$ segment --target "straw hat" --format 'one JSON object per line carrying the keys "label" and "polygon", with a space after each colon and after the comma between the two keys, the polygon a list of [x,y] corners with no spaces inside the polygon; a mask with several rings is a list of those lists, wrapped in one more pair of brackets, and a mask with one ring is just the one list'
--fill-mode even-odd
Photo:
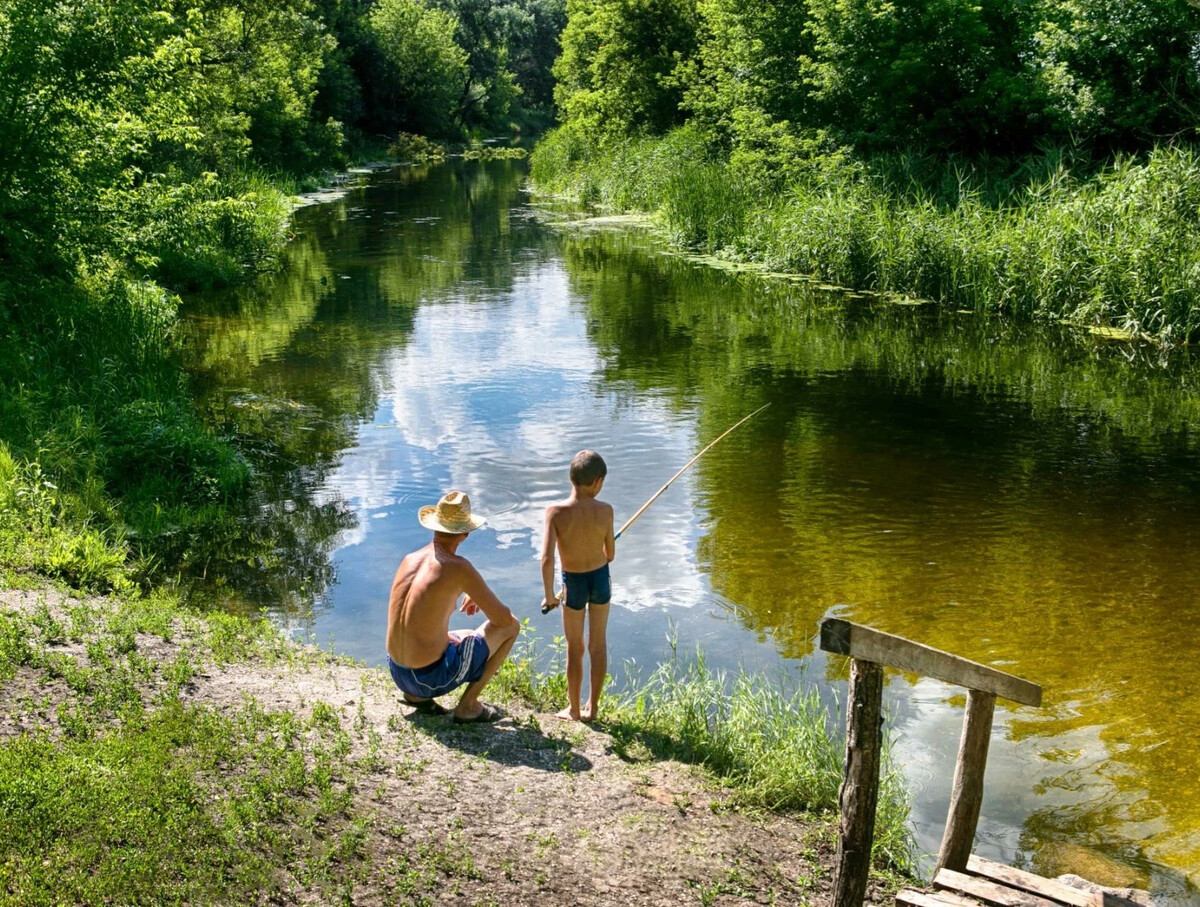
{"label": "straw hat", "polygon": [[419,508],[418,516],[420,524],[427,529],[453,534],[462,534],[479,529],[486,523],[486,519],[472,515],[469,497],[464,492],[450,491],[441,498],[436,506],[430,505]]}

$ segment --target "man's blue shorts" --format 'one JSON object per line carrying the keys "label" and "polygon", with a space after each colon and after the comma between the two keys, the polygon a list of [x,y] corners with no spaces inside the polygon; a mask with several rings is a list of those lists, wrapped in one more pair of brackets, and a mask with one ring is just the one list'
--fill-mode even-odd
{"label": "man's blue shorts", "polygon": [[582,573],[561,572],[566,594],[565,606],[573,610],[583,610],[587,604],[606,605],[611,601],[611,581],[608,563],[594,570]]}
{"label": "man's blue shorts", "polygon": [[430,699],[447,693],[465,684],[472,683],[481,677],[490,654],[489,647],[484,637],[473,633],[459,635],[450,642],[441,659],[427,666],[414,669],[398,665],[388,655],[388,663],[392,678],[398,688],[412,697]]}

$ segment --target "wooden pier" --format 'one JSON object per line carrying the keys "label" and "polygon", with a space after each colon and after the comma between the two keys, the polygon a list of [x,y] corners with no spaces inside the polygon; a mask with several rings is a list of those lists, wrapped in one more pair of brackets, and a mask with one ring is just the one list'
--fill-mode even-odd
{"label": "wooden pier", "polygon": [[966,711],[952,788],[950,808],[931,890],[904,889],[897,897],[897,904],[906,907],[1109,907],[1145,902],[1096,891],[1085,891],[971,854],[983,793],[983,782],[996,697],[1025,705],[1040,706],[1042,687],[1023,679],[912,641],[840,619],[828,618],[821,622],[820,647],[825,651],[851,657],[845,774],[839,797],[841,816],[831,907],[861,907],[865,898],[873,839],[882,746],[882,708],[883,668],[888,667],[938,679],[967,689]]}

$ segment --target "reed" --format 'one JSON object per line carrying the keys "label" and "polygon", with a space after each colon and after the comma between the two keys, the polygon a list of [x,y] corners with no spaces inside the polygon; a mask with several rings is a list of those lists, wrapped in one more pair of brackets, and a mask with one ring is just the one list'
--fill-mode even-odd
{"label": "reed", "polygon": [[1192,148],[1162,146],[1139,158],[1120,157],[1101,167],[1057,150],[1022,162],[946,163],[911,155],[847,163],[843,157],[818,158],[788,167],[791,177],[783,191],[771,183],[748,178],[714,155],[703,133],[690,125],[660,139],[640,139],[611,146],[590,146],[566,128],[550,134],[534,152],[532,174],[536,185],[615,209],[653,211],[680,245],[748,260],[844,286],[930,298],[951,307],[1113,326],[1172,345],[1200,336],[1200,159]]}

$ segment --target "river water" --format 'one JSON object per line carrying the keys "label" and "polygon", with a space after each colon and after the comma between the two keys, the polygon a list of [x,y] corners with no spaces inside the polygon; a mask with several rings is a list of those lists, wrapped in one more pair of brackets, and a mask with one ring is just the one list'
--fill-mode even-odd
{"label": "river water", "polygon": [[[603,494],[623,521],[707,441],[757,406],[772,406],[715,448],[668,491],[618,544],[609,649],[614,674],[700,647],[714,665],[783,673],[844,695],[846,665],[813,649],[820,618],[836,614],[998,667],[1044,685],[1042,708],[998,706],[976,851],[1050,875],[1070,871],[1112,884],[1149,885],[1175,903],[1193,903],[1200,878],[1200,665],[1194,635],[1200,607],[1200,368],[1185,351],[1169,358],[1052,326],[1027,326],[840,294],[769,276],[734,273],[675,255],[643,231],[542,203],[526,194],[523,162],[461,162],[380,172],[338,201],[298,210],[285,271],[238,290],[190,300],[184,327],[196,393],[213,423],[240,438],[270,486],[246,532],[254,554],[216,578],[232,602],[268,612],[300,637],[381,664],[387,592],[399,558],[428,541],[415,512],[451,487],[466,490],[490,524],[463,547],[501,597],[548,642],[561,625],[537,612],[542,508],[567,493],[566,463],[579,448],[598,448],[611,470]],[[914,797],[913,823],[921,848],[938,849],[962,718],[963,692],[930,680],[891,675],[886,696],[895,750]]]}

